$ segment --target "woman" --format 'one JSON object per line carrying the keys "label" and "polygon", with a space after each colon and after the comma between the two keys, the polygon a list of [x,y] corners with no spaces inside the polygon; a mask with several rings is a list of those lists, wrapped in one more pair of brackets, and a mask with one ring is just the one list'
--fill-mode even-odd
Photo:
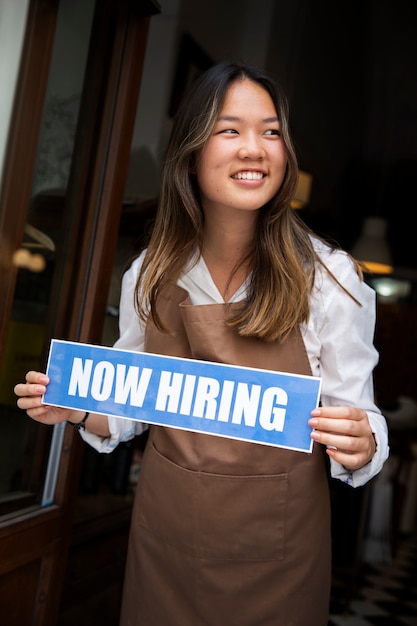
{"label": "woman", "polygon": [[[359,267],[347,253],[330,247],[311,232],[290,207],[297,180],[297,164],[288,126],[286,98],[261,69],[226,62],[210,68],[196,83],[175,118],[164,165],[158,212],[149,245],[123,277],[120,316],[120,338],[114,347],[322,377],[321,404],[311,415],[313,450],[311,454],[152,425],[141,471],[133,512],[121,620],[121,625],[171,626],[326,626],[330,591],[330,516],[326,458],[332,476],[355,486],[362,485],[379,472],[388,454],[386,422],[373,401],[372,371],[378,361],[373,342],[375,318],[375,294],[364,281]],[[143,430],[139,422],[45,406],[40,403],[49,378],[38,372],[28,372],[25,383],[15,386],[19,406],[34,419],[50,425],[67,419],[79,426],[83,439],[104,453]]]}

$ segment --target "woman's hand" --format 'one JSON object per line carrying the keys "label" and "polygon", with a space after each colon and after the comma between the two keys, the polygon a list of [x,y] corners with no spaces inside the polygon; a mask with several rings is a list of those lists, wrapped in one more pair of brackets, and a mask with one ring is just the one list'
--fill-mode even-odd
{"label": "woman's hand", "polygon": [[314,409],[311,413],[312,417],[309,421],[309,425],[314,429],[311,434],[312,440],[327,446],[327,454],[336,461],[343,465],[347,470],[353,471],[366,465],[372,458],[376,450],[376,443],[369,422],[367,414],[364,410],[353,407],[330,406]]}
{"label": "woman's hand", "polygon": [[50,406],[42,404],[42,397],[49,383],[49,377],[43,373],[34,371],[30,371],[25,375],[26,383],[20,383],[15,385],[14,392],[18,397],[17,406],[22,409],[33,419],[44,424],[51,425],[59,423],[68,420],[76,422],[80,421],[85,413],[69,409]]}

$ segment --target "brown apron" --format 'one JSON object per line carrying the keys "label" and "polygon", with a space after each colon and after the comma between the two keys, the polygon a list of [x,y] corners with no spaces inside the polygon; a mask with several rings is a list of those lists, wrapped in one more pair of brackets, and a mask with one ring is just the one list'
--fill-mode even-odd
{"label": "brown apron", "polygon": [[[330,515],[328,485],[323,449],[315,443],[311,454],[164,427],[152,426],[140,475],[132,516],[120,626],[327,626],[330,588]],[[152,324],[148,324],[144,348],[149,352],[307,375],[312,375],[301,333],[296,331],[284,344],[268,343],[252,338],[242,338],[224,323],[235,304],[190,306],[188,293],[174,285],[160,297],[158,304],[161,317],[175,333],[172,337],[159,333]]]}

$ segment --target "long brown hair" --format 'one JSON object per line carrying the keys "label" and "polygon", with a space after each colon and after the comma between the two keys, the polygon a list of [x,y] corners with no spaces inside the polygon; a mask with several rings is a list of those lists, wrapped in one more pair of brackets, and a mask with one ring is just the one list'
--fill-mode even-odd
{"label": "long brown hair", "polygon": [[135,302],[140,319],[146,320],[149,316],[160,331],[170,332],[162,325],[157,309],[157,296],[167,284],[176,282],[192,257],[198,258],[203,238],[204,218],[194,172],[196,157],[211,135],[229,88],[236,81],[248,79],[264,88],[272,98],[280,123],[281,136],[287,156],[287,165],[284,180],[276,196],[260,209],[252,251],[244,261],[250,269],[250,281],[246,298],[237,314],[228,322],[243,336],[253,336],[267,341],[284,340],[295,327],[308,320],[310,294],[313,286],[316,263],[321,263],[310,238],[314,235],[291,206],[298,176],[297,160],[290,134],[287,100],[279,85],[262,69],[248,65],[223,62],[212,67],[195,82],[174,119],[163,168],[158,208],[151,236],[136,285]]}

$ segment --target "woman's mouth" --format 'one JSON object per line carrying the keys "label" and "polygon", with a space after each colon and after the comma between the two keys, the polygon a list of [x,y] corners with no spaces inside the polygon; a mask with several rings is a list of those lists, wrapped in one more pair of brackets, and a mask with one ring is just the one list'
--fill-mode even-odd
{"label": "woman's mouth", "polygon": [[245,180],[260,180],[266,175],[262,172],[258,171],[242,171],[232,175],[233,180],[234,179]]}

